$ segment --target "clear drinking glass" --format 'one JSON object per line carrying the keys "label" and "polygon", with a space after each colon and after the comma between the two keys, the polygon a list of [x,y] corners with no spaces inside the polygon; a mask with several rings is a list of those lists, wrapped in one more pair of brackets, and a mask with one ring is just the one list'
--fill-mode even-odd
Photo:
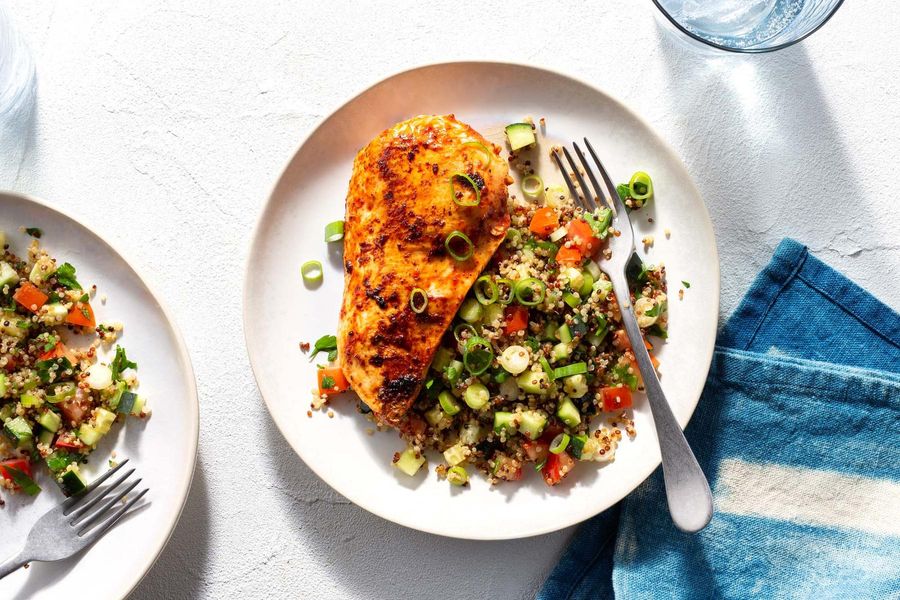
{"label": "clear drinking glass", "polygon": [[20,32],[16,28],[4,3],[0,0],[0,123],[8,127],[15,124],[14,122],[22,113],[30,110],[35,97],[35,69],[33,59],[25,41]]}
{"label": "clear drinking glass", "polygon": [[652,0],[672,25],[692,38],[707,45],[727,51],[752,53],[778,50],[800,41],[820,28],[840,7],[844,0]]}

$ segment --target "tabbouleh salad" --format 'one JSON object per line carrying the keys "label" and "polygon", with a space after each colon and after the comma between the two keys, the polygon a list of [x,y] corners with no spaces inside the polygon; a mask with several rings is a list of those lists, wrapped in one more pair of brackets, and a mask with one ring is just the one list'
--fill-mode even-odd
{"label": "tabbouleh salad", "polygon": [[[505,241],[469,292],[435,355],[423,390],[399,430],[408,447],[394,456],[393,463],[401,471],[412,477],[426,461],[425,450],[437,450],[445,460],[436,466],[437,475],[456,485],[467,485],[470,467],[483,472],[492,483],[520,480],[527,465],[539,471],[547,485],[556,485],[581,462],[612,462],[622,436],[635,436],[631,393],[644,388],[610,282],[597,263],[606,252],[606,237],[619,234],[611,226],[611,210],[604,207],[589,213],[577,205],[564,187],[546,186],[520,151],[537,146],[532,123],[517,123],[507,128],[511,166],[521,172],[523,199],[510,195],[511,226]],[[629,269],[633,304],[643,335],[667,338],[667,305],[665,269],[633,260]],[[653,197],[652,181],[647,173],[639,172],[617,188],[628,209],[638,210]],[[321,407],[330,396],[348,388],[339,366],[319,366],[319,386],[313,408]],[[335,336],[324,336],[315,344],[315,351],[335,352]],[[413,311],[422,300],[411,293],[410,300]],[[371,410],[360,401],[360,411],[372,416]],[[590,426],[594,417],[603,417],[599,426]]]}
{"label": "tabbouleh salad", "polygon": [[138,384],[134,371],[138,366],[128,358],[123,347],[116,346],[111,361],[100,360],[101,351],[110,351],[122,330],[121,324],[97,324],[91,302],[92,290],[85,290],[77,279],[75,267],[68,263],[60,264],[40,246],[41,230],[34,228],[22,229],[33,238],[24,258],[17,257],[8,246],[4,232],[0,232],[0,424],[0,487],[33,495],[42,491],[33,479],[33,465],[44,463],[56,482],[68,496],[86,487],[79,466],[122,415],[144,418],[150,415],[143,398],[134,393]]}

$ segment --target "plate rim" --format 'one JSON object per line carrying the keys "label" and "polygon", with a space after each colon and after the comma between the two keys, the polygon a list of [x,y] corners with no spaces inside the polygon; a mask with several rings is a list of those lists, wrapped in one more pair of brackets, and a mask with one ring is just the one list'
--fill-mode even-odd
{"label": "plate rim", "polygon": [[195,373],[190,356],[179,327],[174,319],[173,314],[155,292],[153,286],[141,270],[137,268],[117,246],[93,228],[81,220],[58,208],[43,198],[12,190],[0,189],[0,196],[14,197],[27,203],[31,203],[54,213],[76,224],[97,238],[126,263],[159,307],[175,340],[180,359],[186,367],[189,383],[188,394],[194,400],[190,404],[193,434],[190,439],[192,460],[175,517],[167,535],[158,548],[151,552],[152,556],[141,568],[141,572],[128,587],[121,597],[125,598],[132,594],[156,563],[170,541],[179,523],[192,488],[198,457],[200,415],[199,398]]}
{"label": "plate rim", "polygon": [[[437,68],[473,66],[504,68],[516,68],[542,72],[578,84],[606,98],[651,133],[665,153],[685,171],[691,192],[702,202],[704,221],[712,234],[715,277],[714,303],[716,307],[716,320],[719,316],[721,296],[721,268],[714,226],[707,206],[693,177],[673,148],[649,122],[630,108],[616,96],[593,84],[573,75],[542,65],[529,65],[512,61],[478,60],[451,60],[422,63],[384,76],[358,90],[322,116],[300,139],[294,150],[287,158],[272,185],[251,231],[249,249],[245,257],[242,302],[242,323],[245,347],[253,376],[271,419],[296,456],[321,480],[337,493],[371,514],[404,527],[445,538],[484,541],[523,539],[552,533],[587,521],[615,504],[599,509],[591,515],[571,519],[562,524],[511,535],[503,534],[498,535],[486,534],[479,535],[453,534],[425,526],[415,525],[399,520],[350,497],[333,485],[330,480],[303,458],[274,414],[272,406],[265,391],[261,371],[251,350],[251,326],[248,306],[251,289],[248,283],[252,266],[259,251],[262,227],[271,206],[274,195],[296,157],[313,136],[335,115],[375,88],[416,72]],[[704,353],[706,366],[703,381],[705,382],[711,367],[717,336],[713,336]],[[686,418],[678,421],[682,431],[695,413],[703,388],[701,384],[700,392],[691,402]],[[649,469],[639,483],[620,497],[619,502],[637,489],[661,464],[661,457]]]}

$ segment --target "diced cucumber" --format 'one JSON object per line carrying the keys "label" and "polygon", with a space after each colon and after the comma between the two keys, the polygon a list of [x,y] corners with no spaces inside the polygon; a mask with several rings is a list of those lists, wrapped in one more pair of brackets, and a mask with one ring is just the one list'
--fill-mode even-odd
{"label": "diced cucumber", "polygon": [[424,416],[427,422],[432,426],[436,426],[444,417],[444,413],[439,404],[436,404],[433,408],[425,412]]}
{"label": "diced cucumber", "polygon": [[447,481],[453,485],[458,486],[464,486],[468,481],[468,473],[464,467],[456,465],[450,468],[447,473]]}
{"label": "diced cucumber", "polygon": [[551,355],[551,361],[555,362],[566,359],[571,355],[572,351],[572,347],[570,343],[564,342],[560,342],[552,348]]}
{"label": "diced cucumber", "polygon": [[460,318],[467,323],[473,324],[480,321],[484,312],[482,305],[475,298],[469,298],[463,302],[458,313]]}
{"label": "diced cucumber", "polygon": [[512,151],[516,151],[522,148],[534,145],[536,140],[532,123],[512,123],[504,128]]}
{"label": "diced cucumber", "polygon": [[[0,320],[0,333],[7,336],[20,339],[24,338],[28,334],[28,329],[32,322],[26,318],[16,314],[11,311],[5,311]],[[29,325],[19,328],[19,324],[25,324],[26,322]]]}
{"label": "diced cucumber", "polygon": [[461,409],[454,396],[449,392],[445,390],[440,393],[438,397],[439,405],[445,414],[451,416],[456,415]]}
{"label": "diced cucumber", "polygon": [[54,432],[47,429],[42,429],[38,435],[38,442],[43,445],[47,446],[51,445],[54,439]]}
{"label": "diced cucumber", "polygon": [[140,416],[144,410],[145,404],[145,398],[139,395],[135,400],[132,409],[130,413],[133,416]]}
{"label": "diced cucumber", "polygon": [[538,394],[542,395],[546,393],[549,382],[549,377],[546,372],[541,371],[537,372],[529,370],[523,373],[516,378],[516,382],[521,390],[527,393],[534,394]]}
{"label": "diced cucumber", "polygon": [[573,340],[571,330],[567,324],[562,324],[556,331],[556,337],[560,342],[565,343],[569,343]]}
{"label": "diced cucumber", "polygon": [[8,388],[8,383],[7,375],[3,373],[0,373],[0,397],[5,396]]}
{"label": "diced cucumber", "polygon": [[86,488],[86,483],[81,474],[77,463],[73,463],[58,477],[57,481],[65,495],[70,496],[78,493],[82,491]]}
{"label": "diced cucumber", "polygon": [[19,400],[23,407],[27,408],[31,408],[38,407],[42,405],[44,401],[41,397],[33,393],[29,392],[26,392],[21,395]]}
{"label": "diced cucumber", "polygon": [[54,433],[58,431],[62,423],[62,419],[59,414],[46,408],[37,419],[37,422],[49,432]]}
{"label": "diced cucumber", "polygon": [[415,450],[411,447],[407,447],[400,455],[394,466],[402,472],[411,477],[415,475],[426,461],[425,457],[421,455],[417,456]]}
{"label": "diced cucumber", "polygon": [[53,321],[58,322],[63,322],[66,318],[68,314],[68,311],[63,304],[57,302],[43,305],[43,310],[46,315],[52,318]]}
{"label": "diced cucumber", "polygon": [[593,285],[593,290],[597,293],[600,300],[605,300],[612,289],[612,284],[609,280],[602,280],[595,281]]}
{"label": "diced cucumber", "polygon": [[467,405],[474,410],[480,410],[486,406],[490,399],[490,393],[487,387],[483,384],[479,382],[475,382],[466,388],[464,395],[464,400]]}
{"label": "diced cucumber", "polygon": [[14,416],[16,407],[15,403],[9,403],[0,407],[0,425]]}
{"label": "diced cucumber", "polygon": [[516,413],[499,411],[494,413],[494,420],[493,429],[495,433],[500,433],[505,430],[509,436],[517,432],[516,421]]}
{"label": "diced cucumber", "polygon": [[124,414],[129,414],[132,412],[134,405],[138,398],[138,396],[132,392],[128,391],[123,391],[116,408],[116,412]]}
{"label": "diced cucumber", "polygon": [[31,426],[29,424],[24,418],[18,416],[6,422],[4,426],[4,432],[12,439],[21,444],[31,441],[33,434]]}
{"label": "diced cucumber", "polygon": [[452,360],[445,370],[445,374],[447,382],[451,387],[455,386],[463,372],[464,366],[462,362],[458,360]]}
{"label": "diced cucumber", "polygon": [[29,279],[33,284],[38,285],[47,280],[52,274],[56,272],[56,265],[50,258],[43,254],[35,263],[29,275]]}
{"label": "diced cucumber", "polygon": [[494,303],[484,307],[484,313],[481,321],[485,324],[491,324],[498,321],[502,321],[505,311],[503,305],[498,303]]}
{"label": "diced cucumber", "polygon": [[573,267],[567,267],[565,270],[565,275],[569,282],[569,288],[574,291],[578,291],[582,288],[584,280],[584,275],[581,270]]}
{"label": "diced cucumber", "polygon": [[583,374],[577,374],[563,378],[563,388],[566,394],[572,398],[580,398],[588,393],[588,385],[586,376]]}
{"label": "diced cucumber", "polygon": [[102,435],[106,435],[109,431],[116,418],[116,414],[102,407],[96,409],[96,415],[94,419],[94,425],[99,433]]}
{"label": "diced cucumber", "polygon": [[585,270],[582,275],[583,275],[583,281],[581,286],[578,291],[578,292],[582,297],[586,297],[590,295],[593,290],[594,279],[592,275]]}
{"label": "diced cucumber", "polygon": [[95,446],[103,436],[103,435],[96,427],[89,423],[84,423],[79,428],[77,436],[86,446]]}
{"label": "diced cucumber", "polygon": [[577,459],[581,459],[582,455],[582,450],[584,446],[588,439],[588,436],[584,434],[579,434],[572,436],[570,446],[573,457]]}
{"label": "diced cucumber", "polygon": [[441,346],[436,352],[432,361],[431,368],[437,372],[442,373],[452,360],[454,355],[450,349]]}
{"label": "diced cucumber", "polygon": [[547,416],[541,412],[536,410],[526,410],[521,413],[519,426],[518,429],[520,433],[533,440],[537,439],[541,434],[547,423]]}
{"label": "diced cucumber", "polygon": [[552,341],[557,339],[558,324],[551,321],[548,321],[545,326],[543,331],[541,335],[542,340],[548,341]]}
{"label": "diced cucumber", "polygon": [[459,442],[468,445],[475,445],[481,440],[482,428],[476,420],[471,420],[462,427],[459,434]]}
{"label": "diced cucumber", "polygon": [[581,417],[579,411],[570,398],[564,398],[559,404],[557,411],[557,417],[566,425],[570,427],[574,427],[581,423]]}
{"label": "diced cucumber", "polygon": [[443,452],[443,456],[450,466],[455,466],[460,464],[466,460],[469,454],[469,449],[461,443],[457,443]]}
{"label": "diced cucumber", "polygon": [[[12,286],[18,282],[19,278],[17,272],[11,265],[6,262],[0,262],[0,289],[8,285]],[[1,245],[0,249],[2,249]]]}

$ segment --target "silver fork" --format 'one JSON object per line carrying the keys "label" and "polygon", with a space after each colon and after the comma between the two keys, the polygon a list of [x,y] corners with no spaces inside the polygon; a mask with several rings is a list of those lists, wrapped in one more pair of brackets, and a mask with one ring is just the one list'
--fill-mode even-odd
{"label": "silver fork", "polygon": [[[711,519],[713,511],[709,485],[668,404],[644,343],[630,299],[630,293],[625,273],[627,265],[635,251],[633,230],[626,210],[608,173],[588,140],[584,137],[584,143],[600,174],[610,199],[605,201],[605,195],[590,165],[578,145],[573,142],[573,147],[591,184],[590,188],[568,150],[563,146],[562,151],[584,196],[580,196],[556,149],[551,153],[575,201],[588,211],[596,210],[598,199],[609,205],[613,215],[612,224],[620,234],[609,237],[610,257],[601,261],[601,266],[610,279],[621,310],[622,320],[640,371],[653,416],[660,447],[667,499],[672,520],[679,529],[686,532],[695,532],[705,527]],[[594,191],[596,197],[591,196],[590,189]]]}
{"label": "silver fork", "polygon": [[[0,579],[31,561],[56,561],[70,557],[92,544],[109,531],[115,523],[147,493],[148,489],[143,489],[117,509],[113,510],[114,505],[122,500],[141,482],[140,477],[118,490],[135,471],[133,468],[121,475],[112,483],[98,490],[99,486],[127,463],[127,459],[105,473],[79,493],[46,512],[34,525],[28,535],[24,547],[19,553],[0,564]],[[112,492],[112,497],[96,508]]]}

